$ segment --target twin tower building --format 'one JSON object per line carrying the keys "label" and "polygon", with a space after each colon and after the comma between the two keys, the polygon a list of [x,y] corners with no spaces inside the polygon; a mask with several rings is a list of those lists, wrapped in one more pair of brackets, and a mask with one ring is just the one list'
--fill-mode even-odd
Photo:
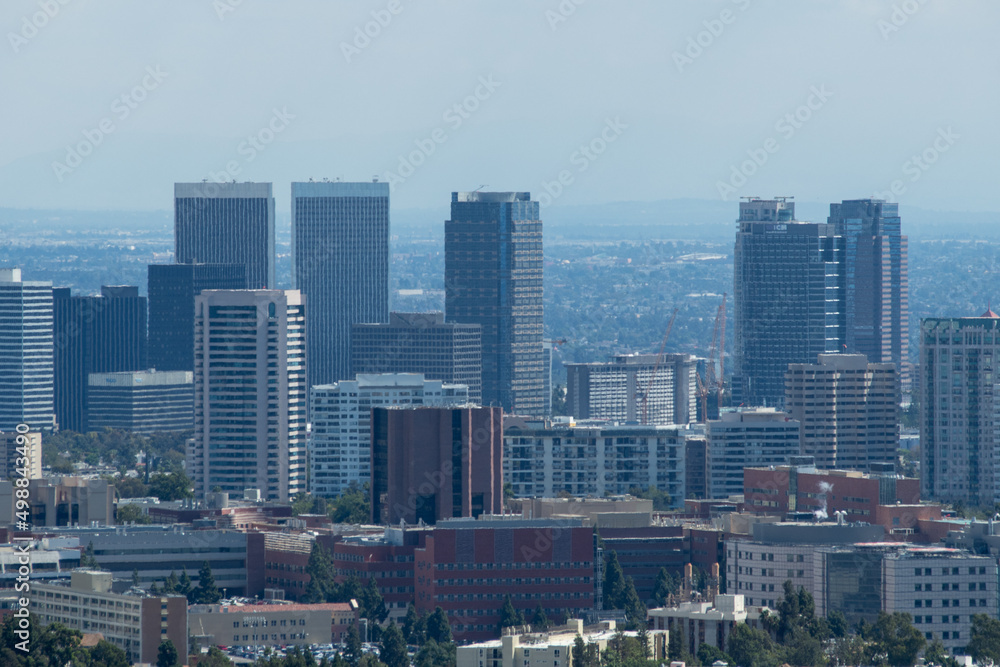
{"label": "twin tower building", "polygon": [[[196,436],[187,460],[198,493],[259,488],[264,497],[286,499],[306,489],[306,428],[309,388],[355,379],[359,355],[352,360],[352,338],[372,327],[374,335],[390,325],[390,188],[388,183],[308,182],[292,183],[292,290],[275,290],[275,204],[270,183],[179,183],[175,185],[175,264],[149,266],[149,364],[160,370],[194,370]],[[477,359],[451,359],[474,369],[469,395],[483,405],[527,415],[544,415],[549,404],[548,375],[543,347],[542,228],[538,205],[527,193],[453,192],[450,219],[445,222],[445,323],[438,317],[392,316],[411,325],[411,338],[397,339],[396,372],[415,371],[427,365],[416,357],[435,353],[433,342],[416,345],[420,329],[462,324],[461,335],[478,334]],[[442,336],[437,353],[447,346]]]}

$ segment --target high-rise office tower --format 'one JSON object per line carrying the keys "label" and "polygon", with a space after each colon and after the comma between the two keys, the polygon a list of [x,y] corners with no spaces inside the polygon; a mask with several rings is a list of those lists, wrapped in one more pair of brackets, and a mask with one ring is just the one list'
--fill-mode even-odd
{"label": "high-rise office tower", "polygon": [[445,222],[445,281],[447,322],[480,324],[482,339],[482,400],[484,405],[500,405],[505,411],[527,415],[543,415],[548,404],[545,394],[545,356],[543,348],[543,288],[542,223],[539,217],[539,204],[526,192],[456,192],[452,194],[451,219]]}
{"label": "high-rise office tower", "polygon": [[0,376],[0,431],[14,431],[19,424],[27,424],[32,430],[51,429],[54,424],[53,379],[53,308],[51,282],[23,281],[20,269],[4,268],[0,270]]}
{"label": "high-rise office tower", "polygon": [[171,371],[189,371],[194,369],[194,327],[195,297],[204,290],[242,290],[248,287],[245,269],[241,264],[167,264],[148,266],[149,324],[148,366],[158,370]]}
{"label": "high-rise office tower", "polygon": [[734,283],[735,341],[734,404],[781,406],[784,400],[784,377],[789,363],[812,363],[821,352],[843,352],[844,329],[842,237],[836,235],[833,224],[794,221],[794,203],[783,198],[764,200],[754,198],[740,202],[739,230],[736,237]]}
{"label": "high-rise office tower", "polygon": [[448,384],[437,380],[427,380],[420,373],[386,373],[382,374],[358,374],[355,380],[347,380],[331,385],[313,385],[310,390],[310,420],[312,427],[309,443],[309,491],[313,494],[332,497],[340,495],[353,483],[359,488],[371,479],[371,407],[396,405],[459,406],[469,403],[469,388],[465,385]]}
{"label": "high-rise office tower", "polygon": [[920,335],[920,408],[921,492],[924,499],[963,503],[970,506],[985,507],[1000,501],[1000,430],[997,426],[1000,415],[1000,386],[994,366],[1000,359],[1000,316],[988,309],[981,317],[929,318],[922,320]]}
{"label": "high-rise office tower", "polygon": [[89,430],[88,413],[89,374],[134,371],[147,368],[147,298],[139,296],[137,286],[102,286],[101,296],[72,296],[70,288],[57,288],[53,290],[53,339],[55,416],[60,429],[84,432]]}
{"label": "high-rise office tower", "polygon": [[275,285],[275,205],[271,183],[228,183],[175,183],[175,262],[183,264],[203,263],[210,264],[239,264],[245,268],[247,286],[253,289],[273,289]]}
{"label": "high-rise office tower", "polygon": [[302,296],[295,290],[261,290],[223,291],[205,290],[196,298],[195,335],[195,434],[187,455],[187,471],[194,481],[198,498],[215,489],[242,495],[245,489],[259,489],[263,498],[285,502],[306,489],[306,413],[307,407],[305,315]]}
{"label": "high-rise office tower", "polygon": [[481,400],[482,357],[480,327],[476,324],[445,323],[441,312],[417,313],[403,313],[391,312],[388,324],[356,324],[352,326],[351,347],[351,377],[364,373],[422,373],[427,379],[467,385],[469,401],[479,404]]}
{"label": "high-rise office tower", "polygon": [[786,376],[786,408],[791,417],[801,423],[801,454],[814,457],[815,463],[819,468],[868,470],[871,463],[894,462],[897,455],[899,432],[896,366],[890,363],[870,363],[862,354],[820,354],[816,364],[790,364]]}
{"label": "high-rise office tower", "polygon": [[876,199],[862,199],[831,203],[828,223],[835,225],[835,233],[843,238],[845,325],[845,343],[847,352],[864,354],[871,363],[894,363],[902,372],[904,362],[908,362],[908,292],[907,237],[902,235],[898,204]]}
{"label": "high-rise office tower", "polygon": [[179,432],[191,430],[193,426],[193,408],[194,402],[193,373],[189,371],[163,371],[146,370],[142,371],[90,374],[87,411],[89,429],[99,431],[105,428],[119,429],[136,433]]}
{"label": "high-rise office tower", "polygon": [[384,323],[389,321],[389,183],[292,182],[292,245],[294,286],[307,298],[308,308],[309,381],[312,385],[329,384],[350,378],[351,325],[357,323]]}
{"label": "high-rise office tower", "polygon": [[375,523],[396,524],[400,522],[434,524],[439,519],[501,513],[503,499],[502,453],[503,443],[502,412],[500,408],[468,406],[459,408],[415,407],[376,407],[372,409],[372,482],[371,486],[372,518]]}

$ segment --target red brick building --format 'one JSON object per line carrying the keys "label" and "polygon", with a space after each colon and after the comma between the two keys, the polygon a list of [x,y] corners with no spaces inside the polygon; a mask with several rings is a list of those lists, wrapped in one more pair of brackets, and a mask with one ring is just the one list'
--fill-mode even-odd
{"label": "red brick building", "polygon": [[372,409],[372,519],[374,523],[394,525],[400,522],[433,524],[440,519],[458,517],[476,517],[482,514],[498,514],[502,511],[503,493],[502,464],[503,433],[501,408],[481,407],[446,408],[438,407],[391,407]]}

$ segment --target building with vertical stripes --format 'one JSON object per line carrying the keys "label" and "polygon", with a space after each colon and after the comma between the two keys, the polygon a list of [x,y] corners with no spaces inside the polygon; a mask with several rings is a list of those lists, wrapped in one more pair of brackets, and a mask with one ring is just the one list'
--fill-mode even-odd
{"label": "building with vertical stripes", "polygon": [[215,490],[243,495],[245,489],[258,489],[264,499],[286,502],[306,489],[306,415],[307,407],[305,306],[297,290],[204,290],[195,300],[195,434],[187,455],[187,471],[194,481],[197,498]]}
{"label": "building with vertical stripes", "polygon": [[141,371],[90,374],[87,411],[90,431],[110,428],[145,434],[161,432],[181,432],[193,429],[193,412],[194,398],[193,375],[192,371],[164,371],[147,370]]}
{"label": "building with vertical stripes", "polygon": [[735,367],[733,386],[733,404],[781,407],[785,399],[784,377],[789,363],[812,363],[818,354],[842,352],[845,343],[843,238],[837,234],[834,224],[801,222],[794,219],[794,203],[782,198],[763,200],[754,198],[740,203],[739,231],[736,236],[734,261]]}
{"label": "building with vertical stripes", "polygon": [[237,264],[243,266],[248,287],[255,289],[273,289],[275,285],[275,204],[271,183],[228,183],[202,182],[198,183],[175,183],[175,259],[177,263]]}
{"label": "building with vertical stripes", "polygon": [[543,284],[542,223],[539,216],[539,204],[526,192],[477,192],[452,192],[451,217],[445,224],[445,267],[446,321],[456,323],[477,324],[481,327],[482,355],[482,400],[484,405],[501,406],[506,412],[541,417],[547,410],[545,353],[543,347]]}
{"label": "building with vertical stripes", "polygon": [[139,296],[137,286],[102,286],[100,296],[72,296],[69,288],[53,289],[54,353],[54,394],[56,419],[60,429],[82,432],[90,430],[87,411],[89,386],[88,374],[96,373],[135,371],[147,368],[147,298]]}
{"label": "building with vertical stripes", "polygon": [[53,377],[53,307],[51,282],[23,281],[20,268],[0,268],[0,431],[13,431],[20,423],[25,423],[33,430],[51,430],[54,424]]}
{"label": "building with vertical stripes", "polygon": [[292,182],[292,241],[294,286],[308,301],[309,376],[311,385],[328,384],[351,379],[351,325],[358,323],[387,323],[389,319],[389,183],[375,183],[323,182]]}
{"label": "building with vertical stripes", "polygon": [[248,288],[246,272],[243,266],[238,264],[167,264],[148,266],[149,320],[149,367],[164,371],[191,371],[194,367],[193,347],[194,343],[194,311],[195,297],[205,289],[226,290],[239,290]]}

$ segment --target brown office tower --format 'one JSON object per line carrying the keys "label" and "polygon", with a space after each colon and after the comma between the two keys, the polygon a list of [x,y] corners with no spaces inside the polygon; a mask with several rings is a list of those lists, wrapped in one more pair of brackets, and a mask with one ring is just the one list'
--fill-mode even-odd
{"label": "brown office tower", "polygon": [[440,519],[455,517],[474,517],[501,512],[503,495],[502,472],[502,409],[486,407],[441,408],[436,407],[389,407],[372,409],[372,520],[377,523],[396,524],[400,522],[433,524]]}

